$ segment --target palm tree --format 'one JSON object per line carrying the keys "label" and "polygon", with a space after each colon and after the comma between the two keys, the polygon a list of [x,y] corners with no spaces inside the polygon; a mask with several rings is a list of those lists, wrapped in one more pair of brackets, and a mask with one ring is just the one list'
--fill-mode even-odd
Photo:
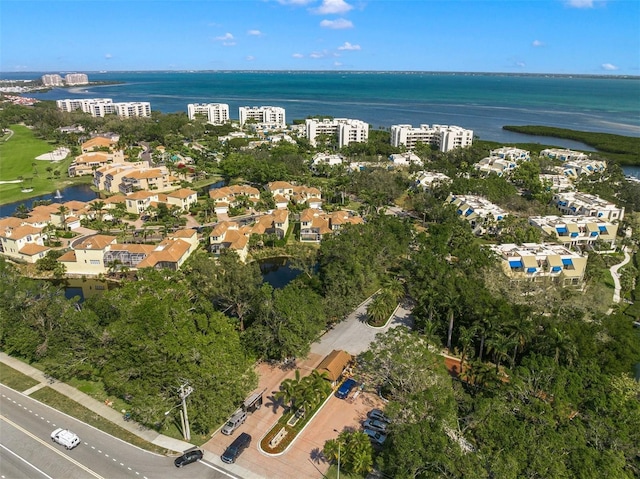
{"label": "palm tree", "polygon": [[386,278],[383,282],[382,286],[384,291],[388,292],[394,302],[397,302],[405,296],[405,289],[403,283],[397,278]]}
{"label": "palm tree", "polygon": [[473,341],[475,334],[474,328],[470,328],[462,326],[459,330],[459,342],[461,346],[461,354],[460,358],[461,364],[461,368],[464,368],[464,363],[467,358],[469,352],[474,343]]}
{"label": "palm tree", "polygon": [[350,434],[349,439],[346,445],[346,458],[345,465],[347,470],[355,474],[363,476],[372,470],[373,463],[372,454],[372,447],[368,436],[361,431],[355,431]]}
{"label": "palm tree", "polygon": [[515,341],[512,338],[500,333],[498,333],[487,341],[488,350],[492,353],[494,361],[496,365],[496,372],[498,372],[501,361],[506,359],[510,359],[509,352]]}
{"label": "palm tree", "polygon": [[577,350],[570,335],[564,331],[554,327],[550,332],[549,336],[550,348],[554,353],[554,362],[559,365],[561,356],[566,360],[567,364],[572,365],[573,360],[577,354]]}
{"label": "palm tree", "polygon": [[99,200],[91,203],[89,210],[90,211],[94,212],[100,221],[102,220],[103,212],[104,206],[105,208],[105,202],[103,201],[99,201]]}
{"label": "palm tree", "polygon": [[380,324],[384,322],[389,316],[391,311],[388,303],[389,295],[386,296],[381,293],[374,297],[367,307],[367,314],[372,322],[376,324]]}
{"label": "palm tree", "polygon": [[282,400],[284,404],[288,404],[289,409],[293,409],[296,403],[297,395],[299,392],[300,374],[300,370],[295,370],[295,377],[283,380],[280,386],[280,390],[273,396],[278,400]]}
{"label": "palm tree", "polygon": [[65,225],[66,215],[69,211],[69,209],[63,205],[61,205],[58,209],[57,211],[58,213],[61,217],[61,224],[63,228]]}

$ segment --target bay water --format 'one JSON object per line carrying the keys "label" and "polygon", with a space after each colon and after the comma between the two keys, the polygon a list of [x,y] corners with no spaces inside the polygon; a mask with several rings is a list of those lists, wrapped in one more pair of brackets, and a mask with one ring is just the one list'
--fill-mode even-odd
{"label": "bay water", "polygon": [[[29,95],[41,99],[54,100],[68,98],[110,98],[114,101],[150,101],[152,109],[165,113],[186,112],[188,103],[228,103],[231,119],[238,119],[238,107],[271,105],[285,108],[287,123],[317,115],[359,119],[367,122],[374,128],[387,128],[394,124],[433,124],[456,125],[472,130],[481,139],[505,143],[532,142],[588,150],[583,144],[566,140],[525,135],[502,130],[503,125],[543,125],[578,130],[640,136],[640,77],[529,75],[466,73],[395,72],[213,71],[173,72],[110,72],[89,74],[90,81],[119,83],[53,89],[47,92]],[[38,78],[39,73],[1,73],[2,78]]]}

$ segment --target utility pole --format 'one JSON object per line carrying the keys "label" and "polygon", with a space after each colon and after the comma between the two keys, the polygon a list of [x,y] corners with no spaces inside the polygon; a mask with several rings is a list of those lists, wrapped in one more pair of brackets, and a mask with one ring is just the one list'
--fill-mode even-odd
{"label": "utility pole", "polygon": [[182,411],[183,433],[185,441],[190,441],[190,429],[187,412],[186,399],[193,391],[192,387],[188,385],[188,382],[184,382],[179,389],[179,395],[181,399],[182,403]]}

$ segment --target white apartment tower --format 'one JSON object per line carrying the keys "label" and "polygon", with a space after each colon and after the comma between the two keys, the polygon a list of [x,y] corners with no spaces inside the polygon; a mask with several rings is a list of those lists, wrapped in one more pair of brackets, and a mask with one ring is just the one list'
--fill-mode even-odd
{"label": "white apartment tower", "polygon": [[120,102],[114,104],[116,112],[120,117],[151,117],[151,108],[149,102]]}
{"label": "white apartment tower", "polygon": [[60,110],[68,112],[79,109],[86,113],[90,113],[94,117],[103,117],[110,114],[116,114],[122,117],[129,117],[138,116],[147,117],[151,116],[151,108],[149,102],[125,102],[113,103],[112,99],[108,98],[98,98],[94,99],[65,99],[56,101],[57,106]]}
{"label": "white apartment tower", "polygon": [[423,124],[416,128],[412,127],[411,125],[402,124],[391,126],[391,144],[395,147],[405,146],[409,150],[413,149],[419,142],[431,145],[437,147],[442,153],[457,148],[471,146],[473,139],[473,131],[456,126],[440,125],[435,124],[431,126]]}
{"label": "white apartment tower", "polygon": [[316,139],[318,135],[337,135],[338,139],[338,144],[340,148],[354,142],[366,142],[368,139],[369,125],[365,122],[359,120],[342,118],[334,119],[305,119],[305,126],[306,135],[311,145],[316,146]]}
{"label": "white apartment tower", "polygon": [[77,85],[84,85],[89,83],[87,74],[75,73],[71,73],[66,75],[65,76],[65,83],[70,86]]}
{"label": "white apartment tower", "polygon": [[263,106],[259,107],[239,107],[239,119],[241,127],[249,121],[253,121],[262,126],[286,128],[285,110],[284,108],[271,106]]}
{"label": "white apartment tower", "polygon": [[63,80],[61,76],[57,74],[46,74],[41,77],[41,80],[44,86],[64,86],[64,84]]}
{"label": "white apartment tower", "polygon": [[210,103],[204,104],[201,103],[197,104],[188,104],[188,114],[189,120],[194,120],[197,115],[203,115],[207,117],[207,122],[216,125],[220,125],[229,121],[229,105],[220,103]]}

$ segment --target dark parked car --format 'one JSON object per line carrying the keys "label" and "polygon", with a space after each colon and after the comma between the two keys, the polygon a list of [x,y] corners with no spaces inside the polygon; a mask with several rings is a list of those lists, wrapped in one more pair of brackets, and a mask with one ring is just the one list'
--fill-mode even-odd
{"label": "dark parked car", "polygon": [[187,451],[179,457],[175,459],[174,463],[176,467],[181,467],[192,463],[201,460],[203,457],[203,451],[197,449]]}
{"label": "dark parked car", "polygon": [[364,433],[368,436],[369,436],[370,440],[376,444],[381,445],[383,444],[386,439],[386,435],[381,433],[377,431],[374,431],[370,429],[364,429]]}
{"label": "dark parked car", "polygon": [[350,378],[343,382],[336,392],[336,397],[344,399],[348,396],[352,389],[358,385],[358,384],[354,379]]}
{"label": "dark parked car", "polygon": [[363,426],[365,429],[369,429],[383,433],[386,433],[387,428],[387,424],[381,421],[376,420],[372,419],[368,419],[364,421]]}
{"label": "dark parked car", "polygon": [[379,409],[373,409],[368,413],[368,417],[373,420],[381,421],[386,423],[390,423],[391,422],[387,416]]}
{"label": "dark parked car", "polygon": [[221,456],[222,461],[229,464],[234,463],[241,453],[250,445],[251,441],[251,436],[246,433],[241,433],[228,447]]}

